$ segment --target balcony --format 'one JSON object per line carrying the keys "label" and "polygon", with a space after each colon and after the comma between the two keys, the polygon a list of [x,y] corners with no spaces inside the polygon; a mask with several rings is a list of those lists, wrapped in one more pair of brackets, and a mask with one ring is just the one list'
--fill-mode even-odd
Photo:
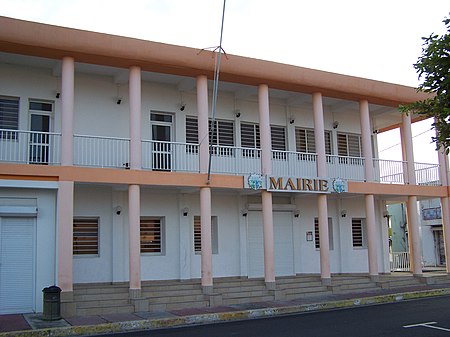
{"label": "balcony", "polygon": [[[27,164],[60,165],[61,133],[51,133],[0,129],[0,162]],[[74,135],[74,166],[129,169],[130,158],[129,151],[131,139],[125,138],[80,135]],[[142,169],[156,171],[187,172],[199,172],[199,145],[179,142],[169,142],[142,140]],[[211,150],[211,173],[239,175],[261,172],[261,150],[257,149],[237,147],[213,146]],[[277,176],[316,177],[316,169],[317,155],[313,153],[302,153],[290,151],[278,151],[272,150],[272,173]],[[364,181],[365,167],[365,158],[327,155],[326,159],[327,163],[328,177],[333,178],[337,177],[354,181]],[[408,178],[406,162],[389,160],[372,159],[376,182],[394,184],[408,184]],[[439,164],[415,163],[416,184],[421,185],[440,185]]]}

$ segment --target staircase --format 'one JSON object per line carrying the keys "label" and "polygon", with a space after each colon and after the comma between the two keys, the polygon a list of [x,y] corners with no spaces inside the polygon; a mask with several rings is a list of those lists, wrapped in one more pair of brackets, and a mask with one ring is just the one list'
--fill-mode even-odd
{"label": "staircase", "polygon": [[299,276],[281,277],[276,280],[277,284],[277,288],[282,292],[282,295],[286,301],[287,300],[299,299],[308,297],[315,296],[322,294],[331,294],[331,290],[326,286],[323,285],[321,280],[320,275],[303,275]]}
{"label": "staircase", "polygon": [[372,281],[370,277],[362,275],[344,274],[337,275],[333,275],[332,280],[331,286],[333,294],[363,293],[366,292],[373,292],[380,289],[376,282]]}

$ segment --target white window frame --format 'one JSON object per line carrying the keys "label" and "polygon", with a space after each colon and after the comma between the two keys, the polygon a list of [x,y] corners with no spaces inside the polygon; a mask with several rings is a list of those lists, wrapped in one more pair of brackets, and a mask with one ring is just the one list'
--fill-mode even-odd
{"label": "white window frame", "polygon": [[[91,216],[74,216],[73,219],[73,257],[96,257],[100,256],[100,218],[95,216],[89,217]],[[78,247],[77,241],[79,241],[78,237],[86,238],[95,237],[95,248],[96,252],[94,253],[90,252],[86,252],[80,251]],[[81,223],[88,224],[90,223],[96,225],[96,231],[95,236],[88,234],[93,232],[91,231],[82,233],[78,233],[77,226]]]}
{"label": "white window frame", "polygon": [[[316,250],[320,250],[320,241],[319,228],[318,217],[314,218],[314,241]],[[328,225],[329,245],[329,249],[330,251],[334,250],[333,235],[333,222],[331,217],[328,217]]]}
{"label": "white window frame", "polygon": [[[148,255],[161,256],[166,255],[165,232],[165,217],[157,216],[141,216],[140,219],[140,254],[143,255]],[[143,236],[145,236],[146,235],[142,233],[142,225],[143,221],[159,221],[159,235],[160,239],[159,246],[159,251],[155,251],[151,252],[147,251],[143,251]]]}
{"label": "white window frame", "polygon": [[352,218],[351,226],[352,230],[352,247],[355,249],[363,249],[367,248],[367,234],[366,219],[364,218]]}
{"label": "white window frame", "polygon": [[[194,216],[193,221],[193,250],[196,255],[201,255],[201,216]],[[219,254],[218,233],[218,216],[211,216],[211,236],[212,254]]]}

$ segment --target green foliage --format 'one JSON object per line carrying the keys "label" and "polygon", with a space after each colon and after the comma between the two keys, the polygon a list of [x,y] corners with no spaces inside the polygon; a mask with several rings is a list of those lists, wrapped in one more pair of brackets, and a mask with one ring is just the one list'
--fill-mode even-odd
{"label": "green foliage", "polygon": [[424,41],[421,55],[414,67],[418,73],[419,79],[423,81],[419,86],[417,90],[433,94],[432,98],[401,106],[400,111],[404,113],[415,113],[429,117],[434,117],[435,119],[433,126],[437,131],[437,136],[432,139],[440,146],[444,146],[448,154],[450,148],[450,46],[450,18],[445,18],[442,22],[446,25],[447,33],[441,36],[432,33],[429,37],[422,38]]}

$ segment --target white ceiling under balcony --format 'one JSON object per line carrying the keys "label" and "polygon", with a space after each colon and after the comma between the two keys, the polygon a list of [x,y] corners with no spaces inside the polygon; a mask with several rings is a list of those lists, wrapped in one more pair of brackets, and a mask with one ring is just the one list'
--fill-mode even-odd
{"label": "white ceiling under balcony", "polygon": [[[0,52],[0,63],[13,65],[42,68],[50,70],[52,75],[57,77],[61,75],[61,61],[59,60]],[[149,72],[142,72],[142,78],[143,82],[161,83],[175,86],[179,90],[183,92],[190,92],[194,93],[196,87],[195,78],[168,74]],[[369,108],[372,120],[372,126],[374,131],[390,127],[401,123],[401,115],[398,110],[392,107],[370,104]],[[111,77],[112,81],[117,84],[124,84],[128,82],[128,70],[126,69],[100,65],[81,63],[75,63],[75,71],[80,73]],[[287,106],[306,107],[312,108],[312,100],[311,95],[297,92],[293,92],[275,89],[270,89],[270,99],[279,102]],[[236,83],[226,82],[220,82],[219,90],[234,95],[235,99],[257,100],[257,88],[253,86]],[[358,112],[358,102],[328,97],[324,97],[323,100],[324,107],[336,114]],[[212,80],[209,87],[212,88]]]}

